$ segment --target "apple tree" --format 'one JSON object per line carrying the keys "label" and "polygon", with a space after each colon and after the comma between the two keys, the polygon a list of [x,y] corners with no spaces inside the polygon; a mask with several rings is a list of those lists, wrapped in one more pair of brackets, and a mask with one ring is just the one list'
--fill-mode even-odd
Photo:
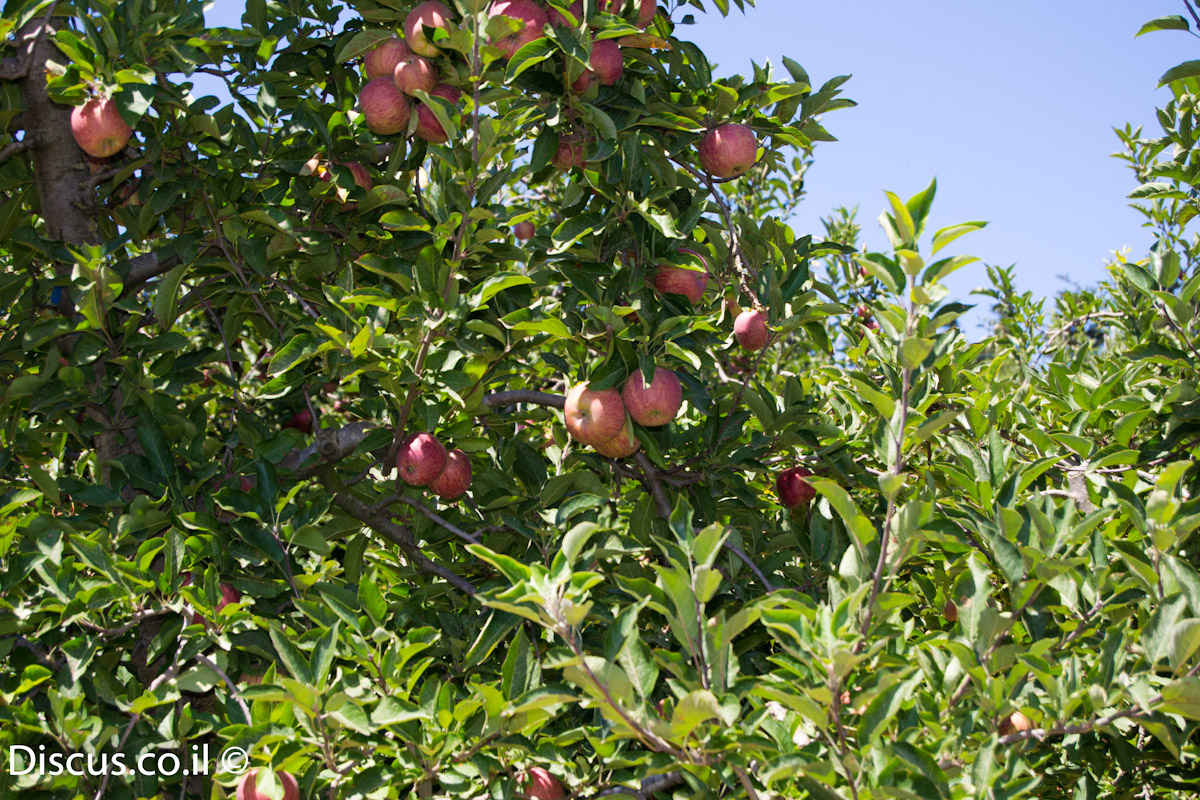
{"label": "apple tree", "polygon": [[[1194,118],[1200,68],[1185,64],[1163,78],[1174,92],[1160,140],[1120,132],[1157,245],[1144,260],[1116,259],[1101,287],[1061,293],[1052,310],[1017,290],[1012,271],[987,266],[998,321],[990,337],[969,342],[942,280],[978,260],[958,253],[960,238],[985,224],[937,219],[935,183],[906,200],[889,191],[881,221],[891,249],[865,252],[854,215],[840,209],[818,234],[789,227],[816,144],[831,141],[845,77],[816,81],[793,59],[722,78],[685,33],[694,13],[730,13],[729,0],[359,0],[247,4],[240,29],[208,28],[197,0],[8,0],[4,12],[0,92],[0,742],[7,786],[43,797],[600,798],[1180,797],[1196,790],[1200,688],[1198,294]],[[199,75],[223,82],[228,100],[201,93]],[[1146,30],[1188,28],[1183,17],[1155,20]],[[129,770],[147,752],[159,770]]]}

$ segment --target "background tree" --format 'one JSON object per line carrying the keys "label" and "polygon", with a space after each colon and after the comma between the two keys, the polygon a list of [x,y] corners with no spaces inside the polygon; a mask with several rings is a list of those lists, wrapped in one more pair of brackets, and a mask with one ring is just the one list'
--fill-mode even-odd
{"label": "background tree", "polygon": [[[1122,132],[1159,245],[1147,260],[1116,259],[1104,286],[1062,294],[1049,318],[1002,270],[991,270],[1001,320],[995,338],[965,342],[941,280],[976,259],[947,253],[982,221],[934,227],[935,183],[906,201],[887,193],[888,253],[862,252],[853,213],[838,211],[820,240],[787,227],[826,114],[846,106],[840,77],[816,85],[796,62],[721,79],[674,25],[706,3],[527,2],[248,4],[241,30],[206,29],[199,2],[9,2],[5,8],[0,157],[0,657],[0,742],[6,753],[92,753],[95,774],[56,774],[9,762],[10,786],[48,797],[218,796],[313,797],[1179,797],[1194,791],[1200,702],[1200,575],[1197,571],[1197,272],[1185,228],[1195,214],[1193,107],[1200,67],[1173,69],[1163,140]],[[198,747],[250,753],[248,782],[235,774],[102,774],[100,755],[152,753],[190,765]],[[193,95],[196,73],[219,75],[234,101]],[[1189,27],[1175,16],[1146,29]]]}

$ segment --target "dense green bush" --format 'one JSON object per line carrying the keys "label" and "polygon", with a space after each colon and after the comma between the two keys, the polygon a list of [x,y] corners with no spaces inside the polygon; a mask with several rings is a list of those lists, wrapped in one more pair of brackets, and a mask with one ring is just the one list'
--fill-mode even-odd
{"label": "dense green bush", "polygon": [[[415,0],[353,0],[348,22],[335,4],[249,1],[241,30],[207,29],[197,0],[8,0],[0,92],[0,738],[3,792],[32,797],[232,797],[237,770],[219,773],[218,754],[247,750],[250,764],[294,773],[303,798],[521,797],[529,769],[544,768],[575,797],[1068,798],[1196,796],[1200,663],[1198,241],[1186,228],[1199,209],[1195,117],[1200,61],[1172,70],[1162,139],[1120,132],[1157,245],[1145,260],[1115,260],[1100,287],[1061,293],[1052,309],[1017,289],[1012,271],[988,267],[996,328],[983,342],[967,341],[941,279],[977,259],[952,253],[980,223],[938,219],[934,184],[906,201],[887,194],[888,253],[864,252],[852,213],[831,215],[822,234],[797,236],[788,225],[815,142],[831,141],[844,78],[814,82],[799,64],[721,79],[675,24],[707,5],[728,14],[729,0],[670,2],[643,31],[634,10],[590,0],[522,48],[509,60],[486,41],[514,32],[480,0],[458,0],[434,64],[460,100],[417,99],[450,142],[430,145],[413,132],[372,134],[357,106],[365,54],[401,27]],[[637,369],[677,372],[685,405],[670,425],[633,428],[640,449],[629,458],[606,458],[569,437],[561,410],[569,387],[622,388]],[[393,466],[406,434],[425,431],[469,457],[474,479],[465,497],[449,501],[400,481]],[[208,758],[203,775],[48,775],[11,756],[35,753]],[[111,96],[136,136],[114,157],[86,158],[72,136],[70,112],[92,95]],[[751,126],[761,149],[756,166],[734,181],[714,180],[697,157],[703,132],[730,121]],[[571,91],[599,39],[621,43],[625,70],[617,83]],[[709,271],[699,302],[653,288],[660,264]],[[772,342],[752,353],[737,346],[732,320],[743,308],[767,312]],[[815,498],[791,511],[780,504],[775,480],[793,466],[809,471]],[[196,74],[219,75],[234,100],[194,96]],[[582,168],[559,158],[561,145],[581,146]],[[509,232],[526,220],[536,228],[527,242]],[[1175,16],[1145,30],[1188,28]]]}

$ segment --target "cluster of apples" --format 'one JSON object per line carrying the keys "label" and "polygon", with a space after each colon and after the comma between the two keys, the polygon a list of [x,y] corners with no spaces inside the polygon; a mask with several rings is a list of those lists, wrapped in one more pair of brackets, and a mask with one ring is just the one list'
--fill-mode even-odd
{"label": "cluster of apples", "polygon": [[469,458],[464,451],[457,449],[448,452],[443,444],[430,434],[422,432],[408,435],[401,443],[396,455],[396,466],[401,480],[412,486],[427,487],[436,495],[447,500],[457,499],[467,492],[472,480],[472,470]]}
{"label": "cluster of apples", "polygon": [[682,404],[682,386],[676,374],[669,369],[655,368],[652,381],[647,383],[640,368],[630,375],[622,389],[592,390],[586,381],[576,385],[567,392],[564,409],[565,426],[572,438],[591,447],[606,458],[620,459],[632,456],[640,447],[640,442],[634,434],[632,422],[648,427],[662,426],[674,419]]}

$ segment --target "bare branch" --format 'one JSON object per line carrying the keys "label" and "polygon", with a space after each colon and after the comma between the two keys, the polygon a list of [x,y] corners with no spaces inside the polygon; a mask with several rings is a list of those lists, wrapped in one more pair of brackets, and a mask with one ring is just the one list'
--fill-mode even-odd
{"label": "bare branch", "polygon": [[424,516],[451,533],[469,543],[479,544],[479,538],[475,535],[467,532],[451,523],[415,499],[399,495],[396,500],[415,509]]}
{"label": "bare branch", "polygon": [[11,158],[31,148],[33,143],[32,138],[27,137],[21,140],[13,142],[0,149],[0,164]]}
{"label": "bare branch", "polygon": [[420,572],[440,577],[472,597],[476,594],[476,589],[471,583],[444,567],[434,562],[420,550],[410,531],[394,522],[383,514],[372,512],[370,508],[353,496],[344,492],[335,492],[334,497],[335,504],[400,548]]}
{"label": "bare branch", "polygon": [[565,407],[565,396],[530,390],[515,390],[489,394],[483,398],[482,405],[489,410],[509,405],[526,404],[537,405],[561,409]]}
{"label": "bare branch", "polygon": [[635,456],[635,460],[642,471],[642,481],[651,495],[659,515],[664,519],[669,518],[672,510],[672,505],[658,477],[658,471],[650,461],[644,452],[638,451]]}

